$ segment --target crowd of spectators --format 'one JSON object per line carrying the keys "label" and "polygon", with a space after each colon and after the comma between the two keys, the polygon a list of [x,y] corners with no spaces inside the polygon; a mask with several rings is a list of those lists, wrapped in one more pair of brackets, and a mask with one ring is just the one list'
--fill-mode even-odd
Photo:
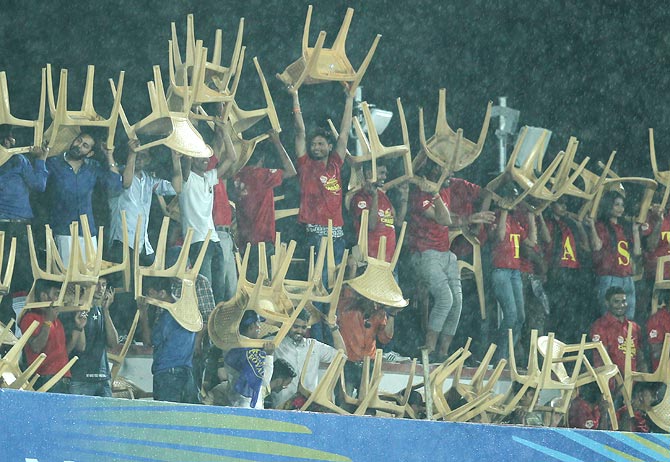
{"label": "crowd of spectators", "polygon": [[[171,151],[171,172],[160,179],[152,152],[138,152],[138,140],[129,141],[125,166],[118,165],[113,154],[91,133],[81,132],[64,153],[52,153],[38,145],[30,154],[13,156],[0,167],[0,229],[5,232],[5,246],[13,236],[19,241],[12,291],[2,300],[2,322],[18,317],[22,329],[35,320],[41,324],[24,350],[28,363],[43,351],[48,356],[37,372],[45,382],[75,354],[80,359],[52,391],[111,396],[110,373],[105,351],[125,335],[136,308],[141,312],[140,339],[153,347],[154,399],[182,402],[204,402],[245,407],[284,407],[294,399],[309,345],[315,348],[305,381],[315,387],[319,362],[330,362],[340,348],[347,354],[346,383],[356,384],[363,358],[385,346],[385,359],[399,361],[418,356],[418,346],[426,347],[433,362],[442,362],[466,336],[476,338],[475,363],[492,341],[498,345],[498,357],[506,358],[510,348],[517,348],[521,359],[529,329],[554,332],[561,342],[576,343],[583,333],[603,342],[613,361],[622,370],[630,319],[635,353],[634,369],[644,371],[656,368],[664,335],[670,331],[670,317],[666,303],[651,317],[651,291],[658,257],[670,254],[670,216],[656,205],[650,209],[648,223],[639,224],[625,216],[625,198],[615,190],[604,193],[597,218],[580,220],[567,210],[571,200],[565,196],[537,215],[526,201],[513,208],[505,200],[492,203],[489,191],[464,179],[448,176],[436,192],[430,185],[442,176],[442,168],[429,160],[415,172],[417,181],[386,191],[381,188],[396,165],[377,162],[374,182],[371,163],[363,164],[364,184],[349,203],[345,203],[348,138],[352,124],[353,95],[347,90],[338,137],[320,127],[308,136],[297,91],[289,86],[294,122],[294,157],[288,154],[276,132],[269,134],[276,156],[260,148],[243,169],[232,171],[239,155],[232,141],[230,124],[215,123],[212,158],[191,158]],[[214,305],[234,297],[238,280],[234,252],[250,244],[252,261],[247,279],[254,282],[258,267],[257,245],[262,242],[272,255],[275,230],[273,190],[298,175],[300,235],[283,236],[317,252],[331,220],[335,262],[340,263],[346,248],[355,244],[362,212],[368,210],[369,255],[376,258],[381,236],[386,238],[386,260],[391,262],[400,225],[407,215],[409,223],[396,277],[411,305],[402,311],[367,298],[345,284],[338,308],[338,322],[321,321],[309,327],[307,317],[299,317],[276,351],[271,341],[261,348],[221,351],[210,345],[205,331],[196,334],[185,329],[166,311],[112,290],[120,284],[112,278],[100,278],[91,311],[58,316],[58,307],[21,311],[32,282],[25,225],[48,222],[65,265],[73,244],[68,225],[85,214],[95,238],[96,222],[110,223],[104,246],[106,259],[121,260],[123,231],[119,213],[125,210],[127,231],[134,246],[137,220],[142,216],[139,256],[143,265],[153,260],[152,195],[178,196],[182,228],[171,227],[170,245],[178,245],[188,229],[194,230],[189,253],[195,259],[209,231],[210,241],[200,270],[199,303],[205,322]],[[487,317],[483,322],[472,279],[462,279],[458,261],[472,259],[464,234],[476,237],[481,245]],[[570,423],[587,428],[607,428],[597,401],[584,392],[577,397]],[[170,303],[178,297],[169,281],[148,277],[144,284],[145,295]],[[649,389],[635,393],[636,416],[626,428],[648,430],[643,414],[651,399]],[[239,333],[256,339],[261,320],[254,311],[246,312]],[[38,280],[35,297],[46,302],[58,300],[58,286]],[[1,126],[0,141],[7,149],[15,144],[11,127]],[[518,192],[510,185],[501,194],[510,199]],[[236,208],[231,208],[227,188],[229,184]],[[513,345],[508,345],[508,328],[512,330]],[[533,416],[516,416],[524,423]]]}

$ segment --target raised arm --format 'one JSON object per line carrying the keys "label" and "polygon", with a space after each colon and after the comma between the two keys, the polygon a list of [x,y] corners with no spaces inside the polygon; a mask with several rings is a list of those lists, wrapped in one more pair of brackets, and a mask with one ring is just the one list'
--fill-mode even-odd
{"label": "raised arm", "polygon": [[354,95],[349,92],[347,87],[344,88],[347,93],[344,111],[342,119],[335,149],[339,156],[344,160],[346,156],[349,135],[352,123],[352,116]]}
{"label": "raised arm", "polygon": [[602,241],[597,231],[596,225],[594,221],[591,217],[586,217],[584,223],[589,229],[589,239],[592,251],[597,252],[601,250],[603,246]]}
{"label": "raised arm", "polygon": [[401,226],[405,219],[408,207],[409,185],[408,181],[396,186],[399,193],[399,206],[397,210],[394,214],[395,217],[394,222],[395,226]]}
{"label": "raised arm", "polygon": [[[181,163],[182,154],[176,151],[171,150],[172,166],[173,168],[171,184],[176,194],[180,194],[182,190],[183,180],[182,166]],[[190,170],[190,162],[189,164],[189,172]]]}
{"label": "raised arm", "polygon": [[297,157],[303,157],[306,153],[306,133],[305,126],[301,111],[299,98],[297,89],[294,89],[293,86],[288,86],[288,93],[292,96],[293,106],[294,121],[295,137],[295,148]]}
{"label": "raised arm", "polygon": [[277,131],[273,129],[269,132],[271,140],[274,146],[282,165],[282,169],[283,173],[282,178],[287,179],[296,176],[297,172],[289,156],[282,143]]}
{"label": "raised arm", "polygon": [[119,339],[118,333],[109,312],[109,308],[114,300],[114,288],[108,287],[103,299],[102,308],[105,330],[105,339],[107,348],[112,348],[118,345]]}
{"label": "raised arm", "polygon": [[137,154],[136,150],[139,146],[139,140],[133,139],[128,141],[128,147],[129,151],[125,169],[122,176],[123,180],[123,188],[127,189],[131,187],[133,179],[135,172],[135,166]]}
{"label": "raised arm", "polygon": [[232,129],[230,122],[229,121],[222,125],[219,123],[216,124],[216,131],[217,135],[222,141],[222,151],[220,156],[216,156],[221,160],[217,168],[217,176],[221,178],[227,175],[229,171],[237,159],[237,153],[231,138],[230,133]]}

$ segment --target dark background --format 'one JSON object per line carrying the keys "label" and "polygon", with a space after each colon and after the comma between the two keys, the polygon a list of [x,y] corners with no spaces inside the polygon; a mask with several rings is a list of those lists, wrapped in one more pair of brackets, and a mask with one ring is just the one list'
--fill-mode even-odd
{"label": "dark background", "polygon": [[[348,5],[356,9],[347,42],[348,56],[357,68],[377,33],[384,35],[363,82],[365,100],[395,112],[395,97],[402,97],[414,152],[418,150],[418,106],[424,106],[431,137],[439,88],[446,87],[448,119],[453,128],[463,127],[466,138],[477,138],[487,102],[507,95],[508,105],[521,111],[521,123],[548,128],[554,132],[548,153],[552,155],[565,146],[570,135],[581,141],[578,157],[606,158],[613,149],[619,151],[615,168],[618,173],[650,175],[647,128],[654,126],[662,170],[667,168],[666,146],[670,145],[668,98],[667,94],[670,47],[668,12],[664,2],[610,1],[589,2],[545,0],[509,2],[491,1],[399,1],[371,0],[314,2],[310,43],[314,43],[319,30],[328,31],[326,46],[332,43]],[[195,13],[195,35],[212,48],[215,28],[224,30],[223,62],[229,62],[240,16],[245,18],[244,42],[247,52],[238,101],[243,108],[261,107],[263,99],[251,58],[257,55],[269,82],[284,130],[283,141],[292,152],[291,104],[279,81],[273,77],[298,57],[308,2],[268,0],[187,2],[183,1],[48,2],[3,0],[0,5],[0,69],[7,72],[13,109],[18,116],[35,117],[37,110],[40,70],[49,61],[54,67],[54,81],[61,66],[70,69],[70,108],[79,106],[87,64],[96,65],[96,109],[105,117],[112,102],[106,79],[117,79],[120,69],[127,73],[122,102],[132,124],[150,113],[146,84],[152,77],[152,65],[159,63],[167,82],[167,47],[171,20],[176,22],[183,50],[187,13]],[[321,120],[326,112],[339,121],[343,98],[338,84],[303,87],[301,94],[306,121]],[[492,131],[497,125],[495,118],[481,159],[464,174],[483,183],[496,168],[497,140]],[[394,119],[381,141],[389,145],[401,142],[398,119]],[[119,125],[117,147],[123,144],[123,131]]]}

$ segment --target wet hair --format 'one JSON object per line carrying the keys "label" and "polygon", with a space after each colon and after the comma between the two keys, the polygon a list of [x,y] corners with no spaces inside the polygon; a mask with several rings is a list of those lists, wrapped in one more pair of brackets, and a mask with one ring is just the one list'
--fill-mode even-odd
{"label": "wet hair", "polygon": [[305,322],[309,322],[310,318],[311,317],[309,312],[307,310],[303,310],[298,314],[297,319],[298,319]]}
{"label": "wet hair", "polygon": [[293,368],[286,360],[282,359],[275,359],[273,365],[273,369],[272,380],[289,378],[292,379],[296,377],[297,375],[296,371]]}
{"label": "wet hair", "polygon": [[311,132],[308,141],[311,142],[314,138],[318,137],[322,137],[326,140],[328,144],[335,145],[336,141],[334,136],[331,130],[326,129],[322,127],[318,127]]}
{"label": "wet hair", "polygon": [[605,222],[609,220],[614,203],[616,199],[623,199],[622,195],[615,191],[608,191],[604,193],[601,199],[598,211],[598,220]]}
{"label": "wet hair", "polygon": [[623,294],[625,295],[625,291],[622,287],[618,286],[613,286],[608,288],[605,294],[605,299],[608,303],[614,295],[618,295]]}
{"label": "wet hair", "polygon": [[39,299],[41,294],[48,294],[50,290],[55,288],[60,289],[62,284],[58,282],[44,279],[37,279],[35,282],[35,290],[34,292],[36,299]]}
{"label": "wet hair", "polygon": [[153,276],[149,277],[145,277],[142,282],[143,293],[145,296],[150,288],[159,292],[164,289],[170,295],[172,291],[172,282],[170,278],[162,277],[158,277]]}

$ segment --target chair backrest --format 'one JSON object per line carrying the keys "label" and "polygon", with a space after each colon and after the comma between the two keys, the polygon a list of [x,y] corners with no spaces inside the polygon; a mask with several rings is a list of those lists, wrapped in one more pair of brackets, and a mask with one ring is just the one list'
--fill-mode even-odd
{"label": "chair backrest", "polygon": [[0,231],[0,300],[1,302],[4,295],[10,292],[11,283],[13,275],[14,265],[16,254],[16,237],[12,237],[8,255],[6,259],[6,264],[3,271],[2,265],[5,260],[4,256],[5,242],[5,233]]}

